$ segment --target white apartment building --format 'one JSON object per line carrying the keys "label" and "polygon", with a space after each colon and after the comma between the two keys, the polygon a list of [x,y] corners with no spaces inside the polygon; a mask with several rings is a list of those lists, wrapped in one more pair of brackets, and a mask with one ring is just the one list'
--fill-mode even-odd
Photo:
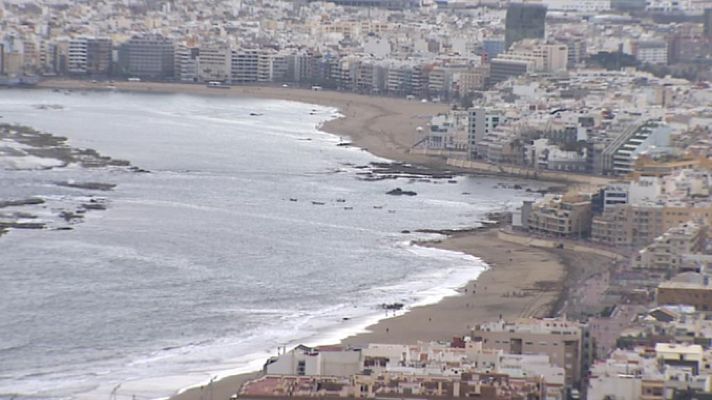
{"label": "white apartment building", "polygon": [[187,82],[194,82],[198,81],[198,60],[199,48],[189,48],[185,46],[178,46],[175,51],[175,62],[174,60],[175,77],[178,81]]}
{"label": "white apartment building", "polygon": [[584,0],[580,1],[562,0],[543,0],[542,4],[546,5],[549,10],[556,11],[572,12],[586,14],[593,14],[605,11],[609,11],[611,8],[611,0]]}
{"label": "white apartment building", "polygon": [[453,110],[445,114],[440,114],[431,118],[430,129],[427,136],[427,147],[431,149],[445,150],[466,151],[468,147],[469,112],[462,110]]}
{"label": "white apartment building", "polygon": [[477,158],[482,155],[477,155],[477,145],[484,140],[485,137],[501,124],[505,122],[505,116],[502,111],[483,107],[475,107],[468,109],[468,132],[469,154],[469,158]]}
{"label": "white apartment building", "polygon": [[67,71],[74,74],[85,74],[87,71],[88,41],[86,38],[74,38],[69,41],[69,45],[67,57]]}
{"label": "white apartment building", "polygon": [[668,62],[668,47],[667,42],[660,40],[651,40],[647,41],[638,41],[634,47],[634,54],[637,60],[645,64],[659,64],[666,65]]}
{"label": "white apartment building", "polygon": [[232,83],[268,82],[271,81],[273,68],[274,55],[270,50],[264,49],[240,49],[231,51],[231,71],[230,75]]}
{"label": "white apartment building", "polygon": [[658,121],[650,119],[639,125],[635,125],[623,133],[610,144],[608,150],[613,150],[612,159],[612,168],[614,173],[618,175],[624,175],[633,171],[633,165],[638,156],[650,149],[663,149],[669,146],[672,129],[667,125]]}

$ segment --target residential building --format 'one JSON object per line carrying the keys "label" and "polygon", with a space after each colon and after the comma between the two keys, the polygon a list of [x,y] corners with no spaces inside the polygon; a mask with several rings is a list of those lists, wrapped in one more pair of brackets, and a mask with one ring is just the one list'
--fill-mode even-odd
{"label": "residential building", "polygon": [[524,39],[511,46],[507,52],[497,56],[497,60],[524,60],[533,62],[530,72],[544,72],[549,73],[562,72],[567,69],[568,57],[568,48],[567,44],[547,43],[541,40],[531,39]]}
{"label": "residential building", "polygon": [[495,85],[508,79],[524,75],[534,70],[534,66],[536,61],[533,57],[517,55],[508,55],[505,57],[498,57],[490,61],[490,74],[488,83],[490,86]]}
{"label": "residential building", "polygon": [[661,204],[629,204],[613,206],[606,208],[603,214],[593,218],[591,228],[591,241],[613,246],[629,246],[636,247],[646,245],[666,230],[663,220],[664,208]]}
{"label": "residential building", "polygon": [[534,204],[529,215],[528,227],[531,232],[541,233],[555,236],[581,238],[589,235],[591,228],[592,211],[590,198],[582,195],[567,194],[563,196],[559,195],[547,197],[543,200]]}
{"label": "residential building", "polygon": [[83,75],[101,75],[106,76],[110,74],[112,63],[112,55],[113,49],[111,40],[107,38],[86,38],[82,37],[73,39],[69,41],[69,48],[67,58],[67,71],[72,74]]}
{"label": "residential building", "polygon": [[691,272],[687,272],[678,275],[669,281],[662,282],[657,288],[656,299],[658,305],[685,305],[692,306],[701,311],[712,311],[712,286],[708,275]]}
{"label": "residential building", "polygon": [[204,82],[213,81],[228,82],[231,78],[232,53],[229,47],[217,45],[219,46],[200,46],[197,58],[197,79]]}
{"label": "residential building", "polygon": [[118,64],[119,68],[118,73],[128,76],[157,80],[170,79],[174,77],[175,50],[173,40],[157,34],[147,34],[149,35],[135,36],[120,45],[118,53]]}
{"label": "residential building", "polygon": [[427,147],[431,149],[458,151],[465,152],[468,148],[468,140],[469,112],[462,110],[454,110],[447,113],[437,115],[431,118],[430,129],[427,136]]}
{"label": "residential building", "polygon": [[177,46],[175,53],[175,79],[182,82],[197,82],[199,79],[199,75],[198,71],[199,67],[199,60],[200,49],[196,47]]}
{"label": "residential building", "polygon": [[349,376],[356,373],[360,370],[361,356],[360,350],[353,349],[336,346],[324,346],[313,348],[301,345],[288,352],[286,352],[278,357],[269,359],[264,367],[265,373],[271,375],[285,375],[308,376],[328,375],[331,376]]}
{"label": "residential building", "polygon": [[664,65],[668,64],[668,43],[662,40],[648,40],[646,41],[641,41],[637,42],[634,50],[636,59],[644,64],[659,64]]}
{"label": "residential building", "polygon": [[566,375],[565,380],[567,387],[578,386],[582,375],[581,369],[583,354],[582,337],[582,329],[578,323],[559,319],[524,319],[512,322],[498,321],[478,325],[472,330],[471,335],[474,341],[480,341],[484,349],[498,349],[513,354],[545,354],[549,356],[552,364],[564,368]]}
{"label": "residential building", "polygon": [[658,400],[705,397],[710,391],[709,360],[711,351],[698,344],[686,343],[672,343],[664,341],[658,341],[649,346],[638,346],[631,349],[617,349],[604,361],[596,363],[591,370],[587,394],[587,398],[593,400],[615,399],[626,400]]}
{"label": "residential building", "polygon": [[477,144],[481,142],[486,136],[500,125],[505,122],[505,116],[501,111],[485,107],[473,107],[468,110],[468,131],[469,157],[473,159],[478,158],[477,149]]}
{"label": "residential building", "polygon": [[669,229],[661,236],[657,237],[653,242],[637,252],[633,261],[633,267],[637,269],[642,269],[652,271],[659,271],[669,274],[675,274],[679,272],[682,267],[685,257],[689,255],[702,253],[705,245],[705,231],[702,226],[693,222],[689,222],[680,226]]}
{"label": "residential building", "polygon": [[672,129],[665,124],[657,120],[651,119],[646,119],[629,125],[609,143],[603,152],[603,170],[604,174],[624,175],[633,172],[633,167],[636,159],[646,151],[652,148],[660,149],[669,146],[670,142],[670,136]]}

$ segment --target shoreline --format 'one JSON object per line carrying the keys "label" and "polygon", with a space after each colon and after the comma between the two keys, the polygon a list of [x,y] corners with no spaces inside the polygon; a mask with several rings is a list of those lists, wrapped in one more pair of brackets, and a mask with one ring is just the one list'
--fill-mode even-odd
{"label": "shoreline", "polygon": [[[504,242],[496,237],[496,229],[450,233],[445,239],[413,244],[471,255],[485,262],[489,267],[458,290],[458,295],[445,297],[436,303],[412,308],[395,317],[386,317],[367,327],[365,332],[349,336],[339,342],[348,345],[362,345],[370,343],[414,343],[419,340],[446,340],[456,336],[467,334],[467,328],[477,323],[499,318],[515,318],[523,316],[548,316],[564,293],[563,286],[568,267],[553,252]],[[342,117],[325,121],[319,129],[337,136],[349,136],[353,145],[380,157],[397,162],[410,163],[440,170],[453,170],[442,157],[409,153],[410,147],[417,142],[416,127],[427,124],[430,115],[450,109],[448,105],[415,102],[402,99],[371,97],[350,93],[311,90],[292,88],[238,86],[228,91],[211,89],[200,85],[135,82],[116,82],[116,90],[126,92],[190,94],[218,96],[241,96],[301,102],[337,108]],[[210,392],[216,399],[229,398],[244,381],[254,377],[255,372],[224,377],[210,384]],[[56,81],[42,82],[38,87],[45,89],[80,90],[112,90],[103,86],[83,81]],[[169,398],[173,400],[197,400],[202,398],[204,386],[193,385],[182,388]]]}
{"label": "shoreline", "polygon": [[[387,344],[392,343],[413,344],[419,341],[449,340],[456,336],[464,336],[476,324],[499,319],[513,319],[527,317],[552,317],[565,292],[566,281],[572,266],[569,260],[561,256],[556,251],[515,244],[497,238],[498,227],[476,231],[469,231],[452,234],[441,240],[417,242],[413,244],[475,256],[490,267],[458,289],[456,295],[445,297],[436,303],[413,307],[395,316],[382,318],[376,323],[365,327],[366,331],[349,336],[339,341],[341,345],[358,347],[373,343]],[[169,398],[172,400],[202,400],[206,391],[213,393],[216,399],[228,399],[247,381],[259,376],[261,371],[223,377],[206,386],[195,385],[187,387]]]}
{"label": "shoreline", "polygon": [[442,170],[458,170],[447,165],[445,157],[410,153],[410,148],[417,143],[420,138],[416,128],[428,126],[431,115],[449,110],[449,104],[433,103],[426,103],[398,98],[368,96],[348,92],[328,91],[316,91],[292,87],[286,88],[270,86],[233,86],[228,90],[221,90],[207,87],[199,84],[177,83],[130,82],[118,81],[113,84],[114,89],[108,88],[106,84],[77,80],[47,80],[39,83],[36,88],[41,89],[104,91],[113,91],[136,93],[186,94],[222,97],[247,97],[298,102],[336,108],[342,117],[325,121],[318,129],[333,135],[350,138],[352,145],[379,157],[398,162],[409,163]]}

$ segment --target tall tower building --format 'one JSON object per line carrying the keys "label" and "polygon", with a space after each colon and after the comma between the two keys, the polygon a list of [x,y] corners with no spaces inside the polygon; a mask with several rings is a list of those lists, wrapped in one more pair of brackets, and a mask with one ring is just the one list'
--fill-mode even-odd
{"label": "tall tower building", "polygon": [[507,50],[514,43],[523,39],[531,38],[536,39],[545,39],[545,22],[547,10],[545,6],[538,4],[516,3],[510,3],[506,12],[505,29],[505,46]]}

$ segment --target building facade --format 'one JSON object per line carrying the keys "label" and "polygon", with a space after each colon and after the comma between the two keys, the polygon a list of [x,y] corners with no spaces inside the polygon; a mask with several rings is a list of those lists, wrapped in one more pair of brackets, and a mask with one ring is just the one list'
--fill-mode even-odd
{"label": "building facade", "polygon": [[148,34],[150,35],[135,36],[122,44],[119,48],[118,55],[118,64],[119,68],[118,73],[127,76],[156,80],[173,79],[175,72],[174,66],[175,60],[175,49],[173,40],[164,37],[160,35]]}

